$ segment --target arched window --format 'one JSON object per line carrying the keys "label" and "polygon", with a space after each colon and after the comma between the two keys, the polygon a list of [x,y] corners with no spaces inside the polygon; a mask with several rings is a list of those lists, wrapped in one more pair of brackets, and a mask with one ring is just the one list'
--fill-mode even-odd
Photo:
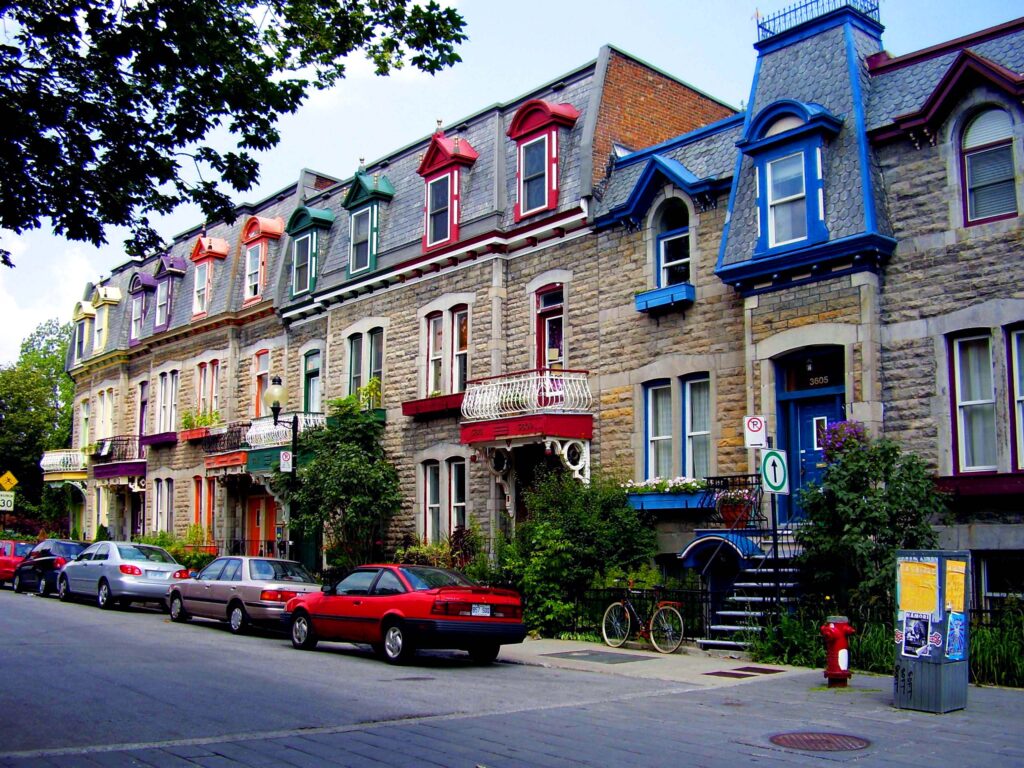
{"label": "arched window", "polygon": [[1017,215],[1012,146],[1012,122],[1009,115],[1005,110],[994,108],[980,112],[967,123],[961,140],[962,166],[966,220],[970,224]]}
{"label": "arched window", "polygon": [[657,258],[658,264],[657,287],[691,283],[689,211],[683,201],[676,198],[670,198],[662,206],[657,219]]}

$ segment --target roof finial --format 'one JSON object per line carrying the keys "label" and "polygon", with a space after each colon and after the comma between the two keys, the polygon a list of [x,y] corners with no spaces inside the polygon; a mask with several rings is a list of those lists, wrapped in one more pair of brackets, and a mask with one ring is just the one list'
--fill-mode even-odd
{"label": "roof finial", "polygon": [[365,158],[364,156],[360,156],[359,161],[359,170],[361,171],[365,170]]}
{"label": "roof finial", "polygon": [[375,172],[373,176],[374,186],[376,189],[379,185],[379,173]]}
{"label": "roof finial", "polygon": [[436,122],[436,132],[441,132],[442,128],[443,121],[441,119],[437,119]]}
{"label": "roof finial", "polygon": [[459,148],[460,138],[456,135],[453,140],[454,150],[455,152],[459,152]]}

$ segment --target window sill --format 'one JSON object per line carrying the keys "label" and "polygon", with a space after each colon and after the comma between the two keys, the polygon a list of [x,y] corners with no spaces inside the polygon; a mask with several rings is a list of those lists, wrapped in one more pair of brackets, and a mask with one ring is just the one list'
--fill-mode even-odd
{"label": "window sill", "polygon": [[706,491],[696,491],[694,492],[661,492],[639,493],[627,493],[627,502],[633,509],[642,510],[671,510],[694,509],[709,509],[701,504]]}
{"label": "window sill", "polygon": [[986,496],[1024,494],[1024,473],[1010,473],[981,472],[977,473],[965,473],[949,476],[944,476],[936,478],[936,484],[939,490],[961,496]]}
{"label": "window sill", "polygon": [[683,283],[640,293],[635,296],[635,305],[636,311],[645,313],[663,309],[690,306],[695,300],[695,289],[693,285],[688,283]]}
{"label": "window sill", "polygon": [[448,395],[441,395],[403,402],[402,407],[403,415],[423,419],[461,413],[461,408],[465,393],[461,392]]}
{"label": "window sill", "polygon": [[243,300],[242,308],[257,304],[263,301],[262,295],[258,295],[260,296],[249,297]]}

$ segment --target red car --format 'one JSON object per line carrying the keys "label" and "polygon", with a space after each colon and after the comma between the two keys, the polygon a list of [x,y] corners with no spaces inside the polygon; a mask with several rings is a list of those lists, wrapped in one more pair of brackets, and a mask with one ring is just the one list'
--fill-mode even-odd
{"label": "red car", "polygon": [[0,586],[12,579],[15,567],[33,547],[36,542],[28,541],[0,540]]}
{"label": "red car", "polygon": [[477,663],[489,663],[497,657],[501,645],[521,642],[525,637],[520,596],[515,591],[479,586],[457,572],[427,566],[384,564],[361,566],[334,585],[325,585],[322,591],[299,596],[288,601],[282,618],[289,628],[293,647],[305,650],[314,648],[319,640],[367,644],[391,663],[404,663],[420,648],[465,649]]}

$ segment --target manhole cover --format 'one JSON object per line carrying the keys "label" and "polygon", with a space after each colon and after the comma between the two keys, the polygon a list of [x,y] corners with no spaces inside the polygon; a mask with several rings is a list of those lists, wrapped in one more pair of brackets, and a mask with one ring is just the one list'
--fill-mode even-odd
{"label": "manhole cover", "polygon": [[795,749],[811,751],[849,751],[863,749],[871,744],[868,740],[850,735],[830,733],[799,732],[778,734],[770,737],[770,741],[776,745]]}
{"label": "manhole cover", "polygon": [[571,651],[542,654],[545,656],[557,658],[571,659],[604,664],[620,664],[651,660],[651,657],[644,657],[621,653],[598,651],[580,650],[578,651]]}

